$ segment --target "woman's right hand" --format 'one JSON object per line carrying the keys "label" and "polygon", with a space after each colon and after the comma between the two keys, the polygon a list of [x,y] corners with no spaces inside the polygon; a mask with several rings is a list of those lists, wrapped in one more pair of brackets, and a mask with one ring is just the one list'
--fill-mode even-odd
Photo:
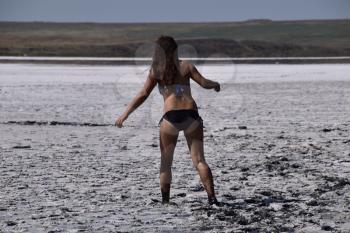
{"label": "woman's right hand", "polygon": [[216,81],[214,88],[215,91],[218,92],[220,91],[220,84],[217,82]]}

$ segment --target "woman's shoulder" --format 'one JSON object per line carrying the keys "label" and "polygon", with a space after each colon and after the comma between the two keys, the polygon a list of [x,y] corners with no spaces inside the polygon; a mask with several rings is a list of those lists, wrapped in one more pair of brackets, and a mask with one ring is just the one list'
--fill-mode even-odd
{"label": "woman's shoulder", "polygon": [[182,69],[184,72],[184,73],[188,73],[192,70],[194,66],[190,61],[186,60],[180,60],[180,64]]}
{"label": "woman's shoulder", "polygon": [[181,65],[187,67],[185,66],[189,66],[193,64],[189,61],[187,60],[180,60],[180,63]]}

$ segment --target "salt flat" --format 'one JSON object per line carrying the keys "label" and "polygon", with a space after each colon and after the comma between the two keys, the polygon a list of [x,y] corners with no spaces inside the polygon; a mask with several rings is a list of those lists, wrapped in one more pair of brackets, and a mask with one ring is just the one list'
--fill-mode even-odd
{"label": "salt flat", "polygon": [[116,117],[141,86],[147,74],[147,66],[95,66],[0,64],[0,173],[0,232],[328,232],[350,232],[350,226],[350,75],[350,65],[209,65],[198,66],[204,76],[222,82],[222,93],[202,89],[192,82],[193,94],[200,108],[199,112],[204,120],[206,158],[213,171],[218,199],[226,204],[219,208],[206,206],[206,195],[199,187],[199,178],[192,165],[184,137],[180,135],[174,158],[171,198],[173,205],[163,206],[159,203],[160,197],[158,173],[160,159],[158,131],[158,121],[162,114],[162,99],[156,88],[145,104],[132,114],[121,129],[112,126]]}

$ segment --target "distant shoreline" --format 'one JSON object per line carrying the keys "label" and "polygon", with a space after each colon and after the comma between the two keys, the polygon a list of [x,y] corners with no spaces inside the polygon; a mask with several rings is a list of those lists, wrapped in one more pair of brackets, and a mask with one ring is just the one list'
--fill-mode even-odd
{"label": "distant shoreline", "polygon": [[[350,20],[308,20],[286,21],[253,20],[241,22],[187,23],[59,23],[21,22],[0,22],[0,56],[36,56],[59,57],[148,57],[152,56],[154,41],[161,35],[169,35],[175,38],[179,46],[179,57],[230,57],[245,58],[306,57],[337,57],[350,56],[349,34]],[[294,62],[294,60],[284,60],[284,62]],[[254,63],[263,61],[254,59]],[[313,62],[311,59],[304,62]],[[326,62],[334,62],[333,59]]]}
{"label": "distant shoreline", "polygon": [[[20,63],[37,64],[63,64],[86,65],[149,65],[151,62],[151,58],[143,57],[145,58],[116,57],[43,57],[39,56],[35,57],[27,56],[0,56],[0,64],[16,64]],[[350,57],[346,56],[342,57],[236,57],[214,58],[183,58],[184,60],[188,60],[196,64],[333,64],[338,63],[350,64]]]}

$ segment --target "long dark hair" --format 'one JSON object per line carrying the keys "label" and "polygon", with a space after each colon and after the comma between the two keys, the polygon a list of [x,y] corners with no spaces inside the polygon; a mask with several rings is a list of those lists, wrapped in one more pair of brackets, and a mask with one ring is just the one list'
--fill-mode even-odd
{"label": "long dark hair", "polygon": [[173,84],[173,81],[178,74],[179,61],[178,57],[177,44],[173,38],[169,36],[160,36],[156,41],[156,45],[154,51],[151,68],[156,76],[159,84],[166,85]]}

